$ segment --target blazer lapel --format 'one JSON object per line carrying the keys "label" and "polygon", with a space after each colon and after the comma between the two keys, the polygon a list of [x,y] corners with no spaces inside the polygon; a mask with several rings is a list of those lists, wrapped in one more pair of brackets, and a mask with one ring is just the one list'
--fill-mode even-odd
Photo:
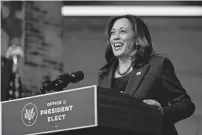
{"label": "blazer lapel", "polygon": [[137,90],[142,81],[150,66],[148,65],[150,64],[147,64],[141,68],[137,69],[135,69],[131,72],[133,72],[131,77],[130,78],[128,83],[126,87],[126,91],[125,92],[130,95],[133,96]]}
{"label": "blazer lapel", "polygon": [[109,70],[109,73],[107,79],[107,88],[111,88],[112,84],[113,77],[114,73],[113,71],[114,67],[115,64],[113,64]]}

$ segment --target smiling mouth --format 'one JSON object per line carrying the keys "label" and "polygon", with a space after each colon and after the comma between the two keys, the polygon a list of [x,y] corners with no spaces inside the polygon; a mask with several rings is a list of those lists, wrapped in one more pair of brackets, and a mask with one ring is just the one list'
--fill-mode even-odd
{"label": "smiling mouth", "polygon": [[120,49],[125,45],[122,43],[114,43],[114,47],[116,50]]}

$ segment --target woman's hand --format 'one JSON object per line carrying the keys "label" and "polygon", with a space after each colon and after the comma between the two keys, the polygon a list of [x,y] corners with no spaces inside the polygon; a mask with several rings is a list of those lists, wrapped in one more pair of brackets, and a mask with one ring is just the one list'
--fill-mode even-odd
{"label": "woman's hand", "polygon": [[142,101],[147,104],[155,107],[160,111],[161,111],[162,114],[164,114],[163,109],[161,105],[158,101],[150,99],[147,99]]}

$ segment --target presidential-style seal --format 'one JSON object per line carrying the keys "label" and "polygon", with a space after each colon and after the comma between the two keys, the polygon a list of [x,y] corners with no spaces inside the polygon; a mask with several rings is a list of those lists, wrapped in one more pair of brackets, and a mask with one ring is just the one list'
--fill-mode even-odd
{"label": "presidential-style seal", "polygon": [[33,126],[35,123],[37,119],[38,115],[38,111],[36,105],[32,104],[34,103],[29,103],[27,104],[26,104],[22,110],[21,116],[22,120],[22,123],[23,121],[24,125],[29,126]]}

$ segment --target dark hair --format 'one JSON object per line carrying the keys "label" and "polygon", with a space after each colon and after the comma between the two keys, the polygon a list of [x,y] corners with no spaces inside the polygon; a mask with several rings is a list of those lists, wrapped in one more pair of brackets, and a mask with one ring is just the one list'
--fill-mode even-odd
{"label": "dark hair", "polygon": [[119,19],[124,18],[128,19],[132,26],[133,31],[134,29],[135,35],[136,40],[135,49],[137,49],[137,53],[133,56],[133,60],[134,66],[139,66],[139,65],[144,63],[149,60],[151,56],[155,54],[152,47],[152,44],[149,31],[147,27],[143,21],[139,18],[135,16],[131,15],[121,15],[123,16],[118,16],[114,17],[110,20],[108,25],[107,30],[108,41],[106,50],[105,54],[105,58],[107,62],[107,63],[111,63],[119,61],[117,60],[119,59],[115,56],[114,56],[112,48],[109,41],[110,39],[111,30],[115,22]]}

